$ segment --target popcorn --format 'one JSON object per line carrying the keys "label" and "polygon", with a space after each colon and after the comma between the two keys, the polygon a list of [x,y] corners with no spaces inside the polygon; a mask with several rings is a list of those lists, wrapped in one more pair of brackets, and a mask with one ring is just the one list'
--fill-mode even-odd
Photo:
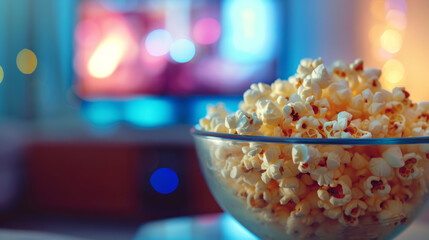
{"label": "popcorn", "polygon": [[320,124],[318,120],[312,116],[306,117],[307,116],[303,117],[299,120],[298,121],[296,125],[296,129],[300,131],[303,130],[314,129],[320,126]]}
{"label": "popcorn", "polygon": [[355,118],[360,117],[362,116],[364,101],[362,95],[358,94],[352,98],[350,104],[347,108],[347,111],[351,113]]}
{"label": "popcorn", "polygon": [[400,185],[396,185],[392,187],[391,191],[391,195],[392,195],[394,200],[399,200],[403,203],[406,202],[413,197],[413,193],[407,188],[404,187]]}
{"label": "popcorn", "polygon": [[387,224],[393,219],[397,218],[402,219],[404,216],[404,207],[401,201],[397,200],[387,200],[383,207],[383,209],[377,216],[381,224],[382,223]]}
{"label": "popcorn", "polygon": [[223,123],[225,118],[227,114],[224,108],[224,104],[219,104],[216,106],[209,106],[208,108],[208,112],[207,116],[199,121],[201,128],[206,131],[211,131],[221,133],[226,133],[227,131]]}
{"label": "popcorn", "polygon": [[282,162],[279,160],[276,161],[271,163],[265,162],[262,163],[261,168],[263,170],[265,170],[265,172],[263,172],[261,178],[264,182],[264,183],[268,183],[271,179],[279,180],[282,176],[282,174],[280,170],[281,164]]}
{"label": "popcorn", "polygon": [[381,70],[379,69],[372,68],[368,68],[364,70],[364,71],[360,76],[359,80],[361,85],[371,88],[373,90],[378,90],[381,86],[379,79],[381,75]]}
{"label": "popcorn", "polygon": [[387,162],[384,158],[372,158],[369,163],[369,168],[371,172],[374,176],[385,177],[390,177],[392,173],[392,168]]}
{"label": "popcorn", "polygon": [[295,202],[293,203],[297,203],[299,202],[299,198],[295,192],[292,189],[288,188],[280,188],[280,196],[282,196],[282,198],[280,200],[280,204],[284,205],[290,202],[291,201]]}
{"label": "popcorn", "polygon": [[324,215],[331,219],[338,219],[342,212],[341,207],[336,207],[329,202],[327,201],[319,201],[318,203],[318,207],[321,208],[325,209],[323,213],[324,213]]}
{"label": "popcorn", "polygon": [[317,182],[319,186],[324,186],[328,185],[333,181],[334,177],[334,171],[330,170],[329,170],[325,167],[321,167],[323,168],[319,168],[313,171],[311,171],[311,178]]}
{"label": "popcorn", "polygon": [[348,69],[349,71],[347,64],[345,62],[341,61],[335,61],[333,64],[333,68],[332,72],[338,77],[341,78],[345,78],[347,75]]}
{"label": "popcorn", "polygon": [[343,214],[342,214],[340,218],[339,217],[339,222],[343,224],[343,225],[350,226],[357,226],[358,224],[358,218],[356,217],[351,216]]}
{"label": "popcorn", "polygon": [[263,100],[258,100],[256,104],[256,110],[258,115],[263,122],[268,124],[271,125],[278,125],[280,122],[282,118],[282,111],[280,108],[274,101],[266,99],[261,99]]}
{"label": "popcorn", "polygon": [[391,189],[391,188],[386,179],[387,178],[382,178],[374,176],[370,176],[364,181],[363,186],[364,191],[365,189],[365,194],[371,197],[375,197],[374,193],[378,194],[378,196],[383,196],[389,193]]}
{"label": "popcorn", "polygon": [[419,178],[422,176],[424,171],[422,167],[418,166],[418,163],[422,158],[418,155],[414,153],[409,153],[404,155],[404,157],[405,165],[402,167],[397,169],[397,175],[400,179],[404,180],[408,180],[412,179]]}
{"label": "popcorn", "polygon": [[356,152],[353,157],[351,161],[353,169],[359,170],[365,168],[368,164],[368,160],[362,155]]}
{"label": "popcorn", "polygon": [[[391,145],[312,145],[300,144],[248,143],[238,141],[233,144],[213,144],[210,154],[212,167],[228,187],[242,199],[244,204],[263,221],[274,223],[291,235],[301,238],[332,238],[340,236],[352,226],[366,224],[375,238],[391,230],[396,224],[406,224],[413,216],[416,205],[421,205],[428,190],[429,175],[424,172],[429,166],[429,144]],[[252,84],[244,94],[239,111],[228,115],[222,104],[209,108],[207,116],[199,121],[203,131],[247,135],[304,138],[384,138],[429,136],[429,102],[414,103],[410,100],[408,92],[402,87],[394,88],[392,92],[382,89],[379,80],[382,71],[375,69],[365,69],[363,61],[359,58],[349,65],[342,61],[335,62],[332,70],[328,70],[321,59],[304,59],[300,63],[296,74],[286,81],[278,79],[270,85],[262,83]],[[387,225],[383,229],[380,224]]]}
{"label": "popcorn", "polygon": [[261,154],[261,153],[258,155],[261,160],[266,163],[271,163],[276,160],[278,160],[281,153],[281,150],[279,146],[277,145],[269,145],[267,149]]}
{"label": "popcorn", "polygon": [[382,203],[390,198],[390,195],[384,195],[382,196],[377,196],[365,198],[365,201],[368,206],[368,212],[372,213],[374,212],[378,212],[382,211]]}
{"label": "popcorn", "polygon": [[324,187],[320,188],[317,192],[318,195],[321,200],[328,201],[334,206],[341,206],[347,203],[351,200],[351,190],[349,186],[342,181],[334,181],[328,186],[330,187]]}
{"label": "popcorn", "polygon": [[313,67],[311,65],[312,60],[310,59],[303,59],[298,67],[297,72],[299,74],[311,74],[312,70],[313,72]]}
{"label": "popcorn", "polygon": [[394,114],[389,118],[389,122],[388,133],[394,137],[401,137],[402,135],[403,129],[404,131],[406,119],[404,115],[400,114]]}
{"label": "popcorn", "polygon": [[312,82],[316,83],[321,89],[323,89],[327,87],[331,84],[331,80],[328,72],[323,64],[321,64],[315,68],[312,72],[311,76]]}
{"label": "popcorn", "polygon": [[384,95],[380,92],[376,92],[373,97],[372,99],[372,103],[369,108],[368,111],[369,114],[375,115],[379,113],[384,109],[385,105]]}
{"label": "popcorn", "polygon": [[292,158],[294,163],[299,164],[298,168],[301,172],[305,173],[314,169],[315,165],[315,160],[319,158],[320,154],[317,149],[310,146],[309,147],[305,145],[301,144],[297,144],[299,145],[294,145],[292,151]]}
{"label": "popcorn", "polygon": [[327,89],[327,99],[331,101],[333,104],[338,105],[344,105],[348,104],[351,100],[352,98],[352,93],[346,81],[338,81],[340,82],[335,82],[330,85]]}
{"label": "popcorn", "polygon": [[384,151],[382,153],[382,157],[388,162],[390,166],[395,168],[399,168],[404,166],[404,161],[402,155],[401,149],[397,146],[391,146],[393,147],[389,147]]}
{"label": "popcorn", "polygon": [[293,177],[299,174],[301,172],[298,169],[298,164],[296,164],[292,161],[284,161],[280,169],[281,172],[283,172],[283,175],[286,177]]}
{"label": "popcorn", "polygon": [[278,79],[271,85],[272,93],[271,91],[272,97],[278,96],[282,99],[286,99],[285,100],[296,91],[295,87],[288,81]]}
{"label": "popcorn", "polygon": [[362,59],[357,59],[351,64],[350,64],[349,68],[356,72],[362,72],[364,69],[364,64]]}
{"label": "popcorn", "polygon": [[230,133],[238,134],[242,135],[246,134],[250,134],[254,133],[259,130],[262,124],[262,121],[257,117],[256,113],[249,114],[249,113],[239,110],[234,114],[236,115],[226,117],[226,126],[229,130]]}
{"label": "popcorn", "polygon": [[292,158],[294,163],[299,163],[303,162],[304,163],[308,163],[310,160],[310,156],[308,152],[308,147],[305,145],[301,144],[297,144],[293,146],[292,153]]}
{"label": "popcorn", "polygon": [[306,99],[309,97],[313,96],[316,98],[320,98],[322,93],[321,88],[316,83],[312,82],[312,81],[311,77],[306,77],[308,78],[305,78],[301,86],[298,88],[297,92],[300,97],[305,100]]}
{"label": "popcorn", "polygon": [[252,84],[248,90],[243,94],[243,103],[241,106],[242,110],[251,112],[255,110],[255,106],[256,102],[260,99],[268,99],[270,96],[271,91],[271,87],[269,85],[262,83],[258,83],[256,84]]}

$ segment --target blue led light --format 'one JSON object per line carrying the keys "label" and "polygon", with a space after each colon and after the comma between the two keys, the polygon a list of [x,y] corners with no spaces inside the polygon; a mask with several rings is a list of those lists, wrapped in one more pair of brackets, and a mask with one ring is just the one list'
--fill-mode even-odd
{"label": "blue led light", "polygon": [[87,119],[91,122],[96,125],[108,125],[113,124],[119,121],[121,117],[120,112],[118,108],[115,104],[111,102],[98,101],[96,102],[91,102],[84,105],[83,109],[83,113]]}
{"label": "blue led light", "polygon": [[276,45],[276,38],[278,35],[275,6],[276,1],[272,0],[224,0],[222,6],[222,24],[223,28],[220,46],[220,52],[221,56],[240,63],[249,63],[262,62],[271,60],[274,56]]}
{"label": "blue led light", "polygon": [[194,57],[195,53],[195,47],[193,43],[189,40],[185,39],[178,39],[171,45],[170,50],[170,55],[173,60],[179,63],[184,63],[189,61]]}
{"label": "blue led light", "polygon": [[169,99],[154,97],[145,97],[139,99],[131,100],[125,103],[124,114],[124,118],[129,122],[135,125],[143,127],[155,127],[168,125],[176,123],[176,117],[174,113],[174,106],[173,102]]}
{"label": "blue led light", "polygon": [[177,188],[179,180],[177,174],[172,170],[168,168],[158,168],[152,175],[150,179],[151,184],[154,189],[158,192],[163,194],[167,194],[172,192]]}

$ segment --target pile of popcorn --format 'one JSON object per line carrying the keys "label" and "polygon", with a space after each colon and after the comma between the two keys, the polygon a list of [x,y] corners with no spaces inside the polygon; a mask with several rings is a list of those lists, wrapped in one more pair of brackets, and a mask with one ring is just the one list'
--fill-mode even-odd
{"label": "pile of popcorn", "polygon": [[[211,147],[212,163],[219,173],[219,177],[247,204],[248,208],[259,213],[265,221],[274,222],[285,229],[287,233],[302,237],[312,234],[316,236],[324,236],[326,229],[323,225],[329,223],[345,227],[363,224],[369,225],[394,226],[405,223],[411,218],[416,205],[422,204],[428,178],[424,173],[429,161],[429,144],[357,146],[286,144],[226,141],[222,144],[215,144]],[[335,62],[331,70],[326,69],[321,58],[302,60],[295,75],[286,80],[277,80],[270,85],[262,83],[253,84],[244,94],[239,111],[229,115],[221,105],[209,108],[208,115],[200,121],[201,129],[205,131],[243,135],[306,138],[385,138],[429,136],[429,102],[413,103],[409,98],[409,93],[402,87],[394,88],[392,92],[382,89],[379,80],[381,73],[380,69],[365,68],[360,58],[349,64],[339,61]],[[330,226],[330,233],[336,227]]]}

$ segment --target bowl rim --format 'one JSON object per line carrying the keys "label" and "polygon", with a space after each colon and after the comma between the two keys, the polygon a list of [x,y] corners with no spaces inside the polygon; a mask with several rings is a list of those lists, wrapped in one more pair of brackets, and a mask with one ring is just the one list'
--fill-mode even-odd
{"label": "bowl rim", "polygon": [[327,138],[323,139],[317,138],[299,138],[279,137],[263,136],[241,135],[232,134],[226,133],[222,133],[210,132],[201,130],[201,127],[197,123],[190,131],[192,136],[197,137],[205,137],[214,139],[229,140],[252,142],[278,143],[283,144],[300,144],[323,145],[394,145],[417,144],[429,144],[429,136],[419,137],[393,138],[363,138],[355,139]]}

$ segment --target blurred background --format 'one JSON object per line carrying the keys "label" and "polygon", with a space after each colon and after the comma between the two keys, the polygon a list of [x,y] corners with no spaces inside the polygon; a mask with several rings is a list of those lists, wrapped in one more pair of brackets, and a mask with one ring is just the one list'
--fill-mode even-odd
{"label": "blurred background", "polygon": [[253,81],[270,83],[279,78],[285,79],[296,72],[300,59],[322,57],[329,67],[337,58],[351,62],[356,58],[364,58],[366,67],[377,67],[383,70],[382,82],[387,89],[405,85],[415,101],[428,100],[425,63],[429,29],[424,24],[428,19],[429,1],[383,0],[346,1],[206,0],[2,0],[0,7],[0,228],[46,231],[96,239],[128,239],[134,236],[140,224],[157,219],[221,212],[208,190],[200,173],[189,128],[205,115],[207,105],[223,101],[229,111],[235,111],[243,93]]}

